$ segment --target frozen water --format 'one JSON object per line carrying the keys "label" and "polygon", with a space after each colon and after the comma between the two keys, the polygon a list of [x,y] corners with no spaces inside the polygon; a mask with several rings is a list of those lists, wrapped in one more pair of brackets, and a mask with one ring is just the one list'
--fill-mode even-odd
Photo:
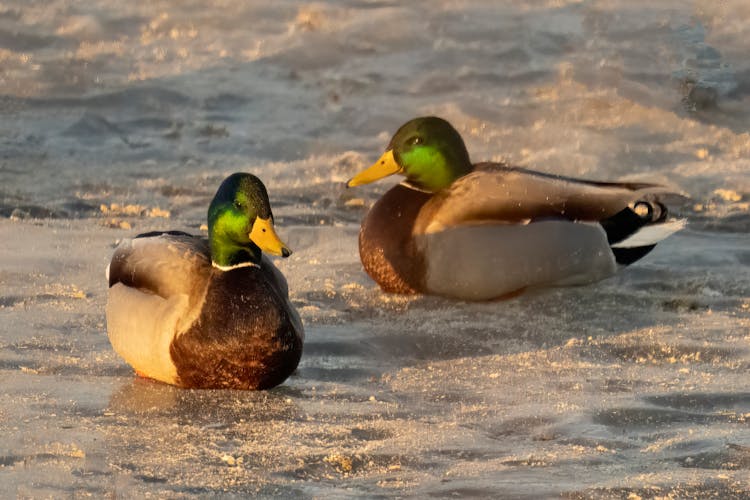
{"label": "frozen water", "polygon": [[[414,2],[339,0],[328,2],[129,2],[54,0],[39,3],[11,0],[0,5],[0,369],[0,494],[10,497],[119,496],[132,497],[279,496],[558,497],[747,497],[750,486],[750,384],[750,59],[750,4],[741,0],[660,1]],[[346,191],[343,181],[378,157],[399,124],[421,114],[440,114],[461,130],[474,160],[504,160],[549,172],[607,180],[623,179],[669,183],[690,196],[673,207],[690,225],[615,277],[591,286],[538,291],[502,302],[468,304],[435,298],[384,296],[362,271],[357,254],[358,221],[394,180]],[[104,325],[105,268],[116,240],[137,232],[169,228],[201,232],[208,201],[224,176],[239,169],[257,174],[268,187],[280,235],[296,252],[278,264],[290,282],[291,295],[307,327],[305,352],[298,372],[281,387],[267,392],[184,391],[137,378],[109,347]]]}

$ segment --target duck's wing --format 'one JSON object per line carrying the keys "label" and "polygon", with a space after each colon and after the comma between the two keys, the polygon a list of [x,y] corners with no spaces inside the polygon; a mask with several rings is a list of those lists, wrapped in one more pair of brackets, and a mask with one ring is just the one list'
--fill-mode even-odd
{"label": "duck's wing", "polygon": [[563,219],[549,219],[530,224],[500,224],[464,225],[449,228],[439,232],[417,235],[414,240],[424,259],[424,284],[427,291],[434,294],[466,300],[485,300],[503,297],[529,287],[585,284],[594,282],[614,274],[617,268],[615,258],[609,248],[605,231],[600,224],[574,222]]}
{"label": "duck's wing", "polygon": [[204,239],[183,233],[172,232],[168,233],[150,233],[123,241],[116,249],[108,270],[109,288],[106,312],[108,335],[115,351],[140,373],[146,376],[169,383],[176,383],[177,371],[170,354],[170,346],[174,336],[186,330],[199,317],[211,271],[211,263],[207,244]]}
{"label": "duck's wing", "polygon": [[[596,182],[552,175],[515,167],[492,164],[479,164],[476,171],[457,180],[450,187],[435,194],[421,211],[414,229],[414,234],[427,234],[466,224],[478,224],[496,222],[518,223],[549,218],[562,218],[575,221],[600,221],[610,218],[639,201],[651,204],[663,195],[676,194],[673,190],[656,184]],[[664,208],[660,202],[652,205],[659,209]]]}
{"label": "duck's wing", "polygon": [[123,240],[115,250],[108,269],[109,287],[121,283],[129,287],[156,294],[166,299],[175,294],[192,294],[196,288],[203,288],[210,274],[211,262],[208,241],[204,238],[175,231],[142,234],[132,239]]}

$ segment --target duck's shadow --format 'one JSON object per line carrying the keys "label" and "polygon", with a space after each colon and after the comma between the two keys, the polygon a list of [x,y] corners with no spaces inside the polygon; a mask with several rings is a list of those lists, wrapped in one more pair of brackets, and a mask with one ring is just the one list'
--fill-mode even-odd
{"label": "duck's shadow", "polygon": [[256,422],[275,421],[282,419],[291,420],[299,418],[300,410],[293,402],[299,391],[290,387],[282,386],[266,391],[214,390],[184,389],[134,375],[132,379],[126,382],[114,391],[109,401],[108,410],[116,415],[149,418],[174,418],[176,424],[188,424],[211,428],[219,428],[237,423],[252,421]]}

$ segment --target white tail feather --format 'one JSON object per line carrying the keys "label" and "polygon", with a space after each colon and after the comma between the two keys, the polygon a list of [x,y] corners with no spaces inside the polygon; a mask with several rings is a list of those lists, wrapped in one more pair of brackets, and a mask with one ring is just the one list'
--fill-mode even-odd
{"label": "white tail feather", "polygon": [[624,240],[610,246],[614,248],[632,248],[653,245],[685,227],[687,223],[687,219],[676,219],[668,221],[645,226]]}

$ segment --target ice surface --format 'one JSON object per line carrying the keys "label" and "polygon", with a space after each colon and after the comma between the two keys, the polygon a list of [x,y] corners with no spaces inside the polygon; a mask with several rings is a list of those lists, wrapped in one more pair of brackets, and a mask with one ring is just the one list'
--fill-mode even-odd
{"label": "ice surface", "polygon": [[[741,0],[636,2],[405,2],[346,0],[327,2],[92,2],[11,0],[0,5],[0,409],[0,497],[188,497],[261,495],[290,497],[427,496],[618,498],[695,497],[746,498],[750,487],[750,234],[750,59],[750,4]],[[674,210],[689,225],[618,276],[592,286],[534,291],[508,301],[470,304],[433,298],[384,296],[362,271],[357,254],[358,221],[394,180],[347,190],[343,181],[378,157],[396,127],[418,114],[440,114],[462,131],[474,161],[500,159],[549,172],[607,180],[621,179],[670,183],[690,197],[675,201]],[[224,176],[239,169],[256,173],[268,186],[279,233],[296,253],[279,263],[307,329],[305,352],[298,372],[281,387],[267,392],[184,391],[137,378],[109,347],[104,325],[105,268],[116,241],[133,233],[166,228],[201,232],[209,199]]]}

